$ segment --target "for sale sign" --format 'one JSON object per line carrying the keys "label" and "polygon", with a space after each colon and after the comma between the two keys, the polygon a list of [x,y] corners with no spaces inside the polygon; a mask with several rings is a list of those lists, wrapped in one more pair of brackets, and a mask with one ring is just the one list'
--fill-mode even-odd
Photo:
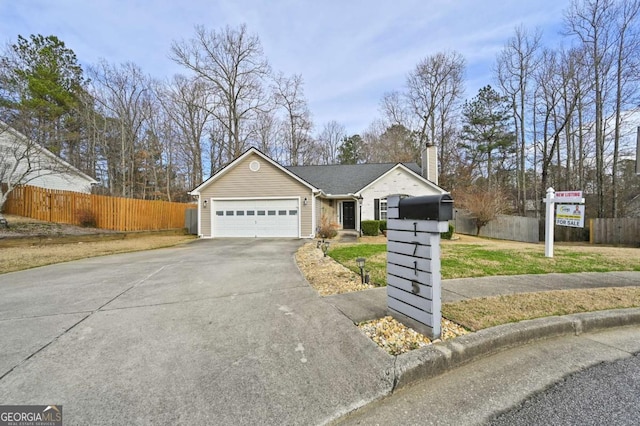
{"label": "for sale sign", "polygon": [[584,228],[584,213],[585,205],[556,204],[556,225],[572,227]]}

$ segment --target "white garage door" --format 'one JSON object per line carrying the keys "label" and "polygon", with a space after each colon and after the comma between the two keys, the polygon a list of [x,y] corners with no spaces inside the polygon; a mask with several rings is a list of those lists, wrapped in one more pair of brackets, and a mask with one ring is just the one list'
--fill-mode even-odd
{"label": "white garage door", "polygon": [[213,200],[213,237],[299,237],[299,218],[298,199],[271,199],[267,200]]}

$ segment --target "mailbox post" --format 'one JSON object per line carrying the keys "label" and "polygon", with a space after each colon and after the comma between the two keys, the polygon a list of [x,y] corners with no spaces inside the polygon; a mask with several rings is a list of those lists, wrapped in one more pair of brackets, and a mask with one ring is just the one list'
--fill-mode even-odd
{"label": "mailbox post", "polygon": [[441,282],[440,259],[440,233],[448,231],[448,221],[453,218],[453,200],[449,194],[414,197],[395,195],[387,197],[387,301],[389,314],[398,320],[433,339],[441,337]]}

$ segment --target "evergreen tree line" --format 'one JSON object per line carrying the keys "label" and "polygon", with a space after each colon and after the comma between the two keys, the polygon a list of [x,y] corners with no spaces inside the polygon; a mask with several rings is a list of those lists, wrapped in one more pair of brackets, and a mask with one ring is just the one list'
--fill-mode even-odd
{"label": "evergreen tree line", "polygon": [[628,201],[640,192],[632,158],[636,126],[640,125],[640,0],[574,0],[564,13],[563,33],[556,47],[543,46],[541,31],[518,26],[495,59],[494,79],[470,98],[465,99],[465,58],[457,52],[438,52],[421,59],[407,74],[404,86],[384,94],[380,102],[380,114],[359,134],[347,135],[344,125],[335,120],[315,127],[304,93],[303,76],[272,71],[257,35],[251,34],[245,26],[211,29],[196,27],[191,38],[172,42],[169,55],[185,72],[163,81],[152,78],[134,63],[112,64],[104,61],[81,68],[74,52],[55,36],[32,35],[9,42],[0,56],[0,119],[101,182],[96,191],[116,196],[187,201],[189,191],[253,145],[284,165],[418,161],[425,146],[437,146],[439,185],[453,192],[455,199],[470,205],[490,193],[492,201],[503,200],[497,208],[517,214],[539,214],[546,187],[553,186],[557,190],[585,190],[590,217],[624,217]]}

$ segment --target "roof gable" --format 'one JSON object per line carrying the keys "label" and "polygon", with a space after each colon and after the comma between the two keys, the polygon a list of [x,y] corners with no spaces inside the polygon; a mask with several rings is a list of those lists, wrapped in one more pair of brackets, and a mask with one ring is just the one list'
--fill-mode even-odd
{"label": "roof gable", "polygon": [[403,163],[397,163],[394,167],[390,169],[385,173],[374,180],[360,190],[359,192],[361,192],[372,186],[377,182],[381,180],[388,175],[394,171],[399,169],[403,170],[411,175],[420,181],[433,189],[438,192],[443,194],[448,192],[444,190],[444,189],[412,170]]}
{"label": "roof gable", "polygon": [[[23,143],[27,147],[24,152],[31,152],[27,150],[33,149],[36,155],[42,155],[50,161],[59,164],[59,166],[51,166],[51,173],[67,173],[75,175],[86,180],[90,184],[97,184],[98,181],[78,169],[62,158],[54,154],[44,147],[35,142],[31,141],[28,137],[9,125],[2,121],[0,121],[0,142],[7,144]],[[6,137],[2,138],[2,134],[6,132],[14,140],[8,140]],[[49,167],[43,167],[42,170],[33,170],[36,172],[48,171]]]}
{"label": "roof gable", "polygon": [[202,190],[228,173],[245,160],[249,156],[253,154],[258,156],[266,161],[286,175],[306,186],[314,191],[319,191],[312,184],[288,170],[262,152],[252,146],[251,148],[246,151],[226,166],[210,177],[193,190],[188,193],[192,195],[199,195]]}

